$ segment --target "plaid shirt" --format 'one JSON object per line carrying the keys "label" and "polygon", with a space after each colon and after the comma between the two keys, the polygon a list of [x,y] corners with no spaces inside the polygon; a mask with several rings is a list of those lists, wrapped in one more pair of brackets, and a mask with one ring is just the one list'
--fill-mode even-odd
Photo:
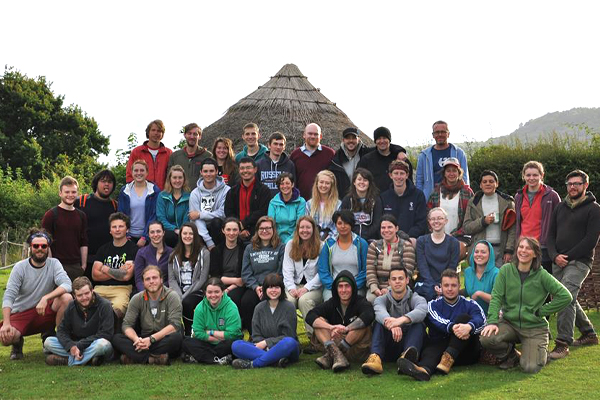
{"label": "plaid shirt", "polygon": [[[458,227],[451,232],[452,236],[462,236],[465,234],[463,230],[463,223],[466,212],[469,199],[473,197],[474,193],[470,187],[465,184],[459,192],[459,206],[458,211],[459,219],[459,223]],[[428,200],[427,205],[428,210],[440,206],[441,184],[437,184],[431,194]]]}

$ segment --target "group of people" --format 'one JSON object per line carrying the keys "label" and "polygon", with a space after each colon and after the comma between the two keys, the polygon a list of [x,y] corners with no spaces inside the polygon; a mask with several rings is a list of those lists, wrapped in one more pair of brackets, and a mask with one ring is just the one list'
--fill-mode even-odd
{"label": "group of people", "polygon": [[[277,365],[284,367],[300,358],[296,309],[300,310],[310,344],[304,353],[323,352],[315,361],[322,368],[340,371],[359,361],[365,374],[381,374],[384,361],[396,361],[398,372],[424,381],[436,373],[448,374],[453,366],[485,360],[506,369],[520,364],[525,372],[538,372],[548,360],[567,357],[570,345],[598,345],[597,333],[577,301],[578,290],[589,273],[600,231],[600,207],[588,189],[589,176],[578,169],[566,175],[567,195],[563,202],[555,191],[543,183],[544,167],[537,161],[526,162],[521,173],[526,185],[513,197],[499,191],[499,176],[492,170],[482,172],[477,194],[471,189],[465,152],[448,142],[448,124],[441,120],[433,124],[434,145],[420,152],[415,174],[403,148],[391,143],[391,132],[382,126],[374,131],[375,148],[369,149],[360,140],[357,128],[344,129],[338,151],[321,144],[322,132],[316,123],[305,126],[304,145],[285,155],[286,137],[278,131],[268,137],[268,146],[259,143],[260,130],[253,122],[243,127],[244,150],[234,156],[231,139],[217,137],[211,152],[199,145],[201,130],[197,123],[184,126],[185,147],[173,152],[162,144],[165,126],[157,119],[148,125],[144,144],[132,150],[127,169],[127,180],[116,200],[110,199],[117,182],[111,170],[100,171],[92,181],[93,193],[79,196],[79,182],[66,176],[59,185],[60,204],[44,213],[41,229],[33,229],[27,239],[31,256],[13,266],[3,301],[2,345],[12,345],[11,359],[22,359],[23,337],[41,332],[48,365],[97,365],[118,355],[121,362],[165,365],[179,355],[184,362],[230,365],[242,369]],[[547,317],[558,312],[556,347],[548,354],[549,328]],[[462,290],[458,264],[467,259]],[[243,341],[243,329],[248,331],[250,341]],[[574,326],[582,335],[574,341]]]}

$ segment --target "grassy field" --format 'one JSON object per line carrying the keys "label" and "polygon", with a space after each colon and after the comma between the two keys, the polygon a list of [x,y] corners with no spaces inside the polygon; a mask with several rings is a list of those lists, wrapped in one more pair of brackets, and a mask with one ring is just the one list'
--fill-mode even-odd
{"label": "grassy field", "polygon": [[[240,399],[266,398],[277,399],[317,398],[330,399],[365,399],[370,398],[405,399],[515,399],[519,398],[540,399],[594,398],[600,391],[599,372],[600,346],[573,349],[566,359],[551,363],[536,375],[525,375],[518,368],[505,372],[489,366],[456,367],[449,376],[436,376],[429,382],[417,382],[405,376],[397,376],[395,364],[386,364],[383,376],[367,377],[362,374],[358,364],[340,374],[320,370],[313,361],[317,356],[302,355],[299,362],[285,369],[267,368],[259,370],[235,371],[231,367],[182,364],[179,360],[169,367],[139,366],[122,366],[117,363],[107,364],[100,367],[49,367],[45,365],[39,334],[25,339],[25,359],[13,363],[8,359],[10,348],[0,348],[0,399],[113,399],[217,398]],[[0,271],[0,297],[4,290],[9,271]],[[600,315],[595,311],[589,314],[595,326],[600,325]],[[305,345],[306,337],[301,334],[301,340]]]}

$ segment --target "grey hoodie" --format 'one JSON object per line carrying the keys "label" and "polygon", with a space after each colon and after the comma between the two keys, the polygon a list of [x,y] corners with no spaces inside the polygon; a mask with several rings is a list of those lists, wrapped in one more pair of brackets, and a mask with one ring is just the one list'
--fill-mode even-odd
{"label": "grey hoodie", "polygon": [[216,218],[225,219],[224,207],[225,199],[230,187],[224,183],[223,178],[217,176],[215,186],[211,189],[205,189],[203,178],[200,178],[197,182],[197,187],[190,193],[189,207],[190,211],[200,211],[200,218],[194,221],[198,229],[200,235],[208,247],[214,246],[214,242],[208,233],[207,225],[212,219]]}
{"label": "grey hoodie", "polygon": [[425,320],[428,311],[427,302],[423,297],[416,293],[412,292],[410,288],[407,286],[405,296],[399,301],[397,301],[392,297],[391,288],[385,296],[377,297],[374,302],[374,308],[376,321],[383,325],[385,319],[390,317],[397,318],[405,316],[411,319],[411,324],[421,323]]}

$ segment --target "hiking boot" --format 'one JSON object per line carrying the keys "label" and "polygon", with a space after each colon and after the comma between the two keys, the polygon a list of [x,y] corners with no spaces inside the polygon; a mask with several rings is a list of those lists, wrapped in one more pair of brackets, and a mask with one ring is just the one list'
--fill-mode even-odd
{"label": "hiking boot", "polygon": [[286,357],[279,359],[276,365],[279,368],[286,368],[289,364],[290,362],[288,358]]}
{"label": "hiking boot", "polygon": [[96,356],[91,359],[90,364],[92,366],[99,366],[103,364],[105,358],[103,357],[105,356]]}
{"label": "hiking boot", "polygon": [[18,342],[12,345],[12,349],[10,355],[10,360],[18,360],[23,359],[23,351],[24,339],[21,335],[21,337]]}
{"label": "hiking boot", "polygon": [[595,332],[591,332],[589,333],[583,334],[571,344],[574,346],[581,346],[594,345],[598,345],[599,343],[598,337],[596,333]]}
{"label": "hiking boot", "polygon": [[324,355],[315,359],[315,363],[321,368],[327,370],[331,369],[332,367],[333,361],[329,354],[326,352]]}
{"label": "hiking boot", "polygon": [[444,352],[441,359],[439,363],[436,367],[436,370],[446,375],[449,373],[455,361],[453,357],[447,352]]}
{"label": "hiking boot", "polygon": [[398,370],[398,374],[403,374],[411,377],[419,381],[429,381],[431,377],[425,368],[421,367],[406,358],[399,357],[397,361]]}
{"label": "hiking boot", "polygon": [[253,368],[253,366],[252,361],[246,359],[242,359],[238,358],[238,359],[233,360],[231,364],[234,369],[249,369]]}
{"label": "hiking boot", "polygon": [[521,353],[513,347],[512,351],[508,354],[508,355],[498,366],[500,369],[505,370],[513,368],[519,365]]}
{"label": "hiking boot", "polygon": [[569,355],[569,346],[567,343],[557,339],[555,342],[555,346],[553,350],[549,354],[549,358],[553,360],[561,359]]}
{"label": "hiking boot", "polygon": [[[231,365],[233,360],[233,356],[230,354],[220,358],[215,356],[214,359],[215,364],[224,365]],[[194,357],[190,356],[191,359],[194,359],[192,358]],[[194,361],[196,361],[195,358]]]}
{"label": "hiking boot", "polygon": [[162,366],[169,365],[169,356],[166,352],[165,354],[155,355],[150,355],[148,360],[148,364],[153,365],[160,365]]}
{"label": "hiking boot", "polygon": [[418,361],[418,351],[416,347],[412,346],[410,347],[409,347],[402,353],[401,358],[404,358],[416,364]]}
{"label": "hiking boot", "polygon": [[68,357],[59,356],[54,354],[51,354],[46,357],[45,361],[47,365],[52,366],[64,366],[68,365]]}
{"label": "hiking boot", "polygon": [[361,368],[362,372],[366,375],[370,375],[381,374],[383,371],[382,362],[380,357],[377,353],[372,353],[368,358],[365,363],[363,363]]}
{"label": "hiking boot", "polygon": [[342,371],[346,369],[351,365],[337,345],[332,344],[327,346],[327,350],[330,357],[333,361],[332,369],[334,373]]}

